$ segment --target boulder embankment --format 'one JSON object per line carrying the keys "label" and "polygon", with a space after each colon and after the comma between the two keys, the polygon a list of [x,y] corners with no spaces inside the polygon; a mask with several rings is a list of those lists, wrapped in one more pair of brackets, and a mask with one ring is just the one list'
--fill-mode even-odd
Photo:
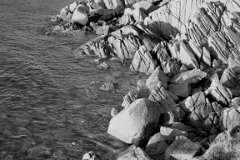
{"label": "boulder embankment", "polygon": [[[130,70],[142,72],[149,75],[149,79],[136,81],[136,91],[127,93],[123,98],[122,111],[113,111],[107,132],[111,135],[132,146],[116,159],[121,160],[137,159],[145,160],[152,159],[160,160],[181,159],[198,160],[221,159],[240,159],[240,144],[239,140],[240,118],[240,3],[236,0],[170,0],[158,1],[150,0],[146,1],[136,0],[115,0],[111,1],[103,0],[91,1],[91,5],[95,4],[95,8],[86,3],[86,7],[80,8],[84,15],[79,20],[79,24],[86,25],[97,34],[102,36],[86,43],[75,50],[75,56],[95,55],[101,58],[118,58],[124,65],[128,60]],[[61,11],[60,18],[71,22],[75,22],[74,14],[78,8],[84,5],[77,2],[68,7],[71,12],[66,14]],[[81,20],[86,15],[87,22]],[[91,19],[95,14],[99,16]]]}

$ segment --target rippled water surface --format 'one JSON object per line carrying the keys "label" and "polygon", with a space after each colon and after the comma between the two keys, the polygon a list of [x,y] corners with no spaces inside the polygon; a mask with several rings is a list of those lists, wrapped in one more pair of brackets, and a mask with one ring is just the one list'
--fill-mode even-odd
{"label": "rippled water surface", "polygon": [[[93,59],[97,57],[86,57],[82,59],[75,58],[73,54],[74,49],[94,36],[82,34],[76,35],[45,35],[44,30],[51,26],[50,17],[52,15],[58,14],[61,8],[73,2],[73,0],[1,0],[0,5],[0,19],[1,23],[0,32],[0,159],[10,160],[33,159],[81,159],[83,154],[90,150],[101,154],[104,159],[112,159],[116,154],[128,147],[106,133],[109,121],[111,119],[110,112],[113,107],[119,107],[122,101],[122,97],[130,90],[134,90],[137,79],[141,78],[139,74],[128,72],[127,68],[120,65],[120,63],[107,61],[111,68],[106,71],[99,70],[96,63]],[[99,88],[108,76],[115,77],[119,85],[119,91],[101,91]],[[97,84],[91,84],[92,81],[101,81]]]}

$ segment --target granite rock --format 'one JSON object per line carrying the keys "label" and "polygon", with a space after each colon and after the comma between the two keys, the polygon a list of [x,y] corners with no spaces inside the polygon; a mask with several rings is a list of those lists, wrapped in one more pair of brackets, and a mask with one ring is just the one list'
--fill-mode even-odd
{"label": "granite rock", "polygon": [[155,102],[149,101],[151,100],[141,98],[134,101],[129,107],[122,110],[121,112],[111,119],[107,132],[111,135],[127,143],[134,144],[138,146],[144,144],[145,144],[149,137],[154,131],[154,130],[158,123],[160,116],[160,110],[158,106]]}

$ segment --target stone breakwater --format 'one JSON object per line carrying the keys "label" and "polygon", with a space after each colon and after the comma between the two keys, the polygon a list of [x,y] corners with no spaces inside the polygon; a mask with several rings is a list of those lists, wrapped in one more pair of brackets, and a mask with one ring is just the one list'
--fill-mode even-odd
{"label": "stone breakwater", "polygon": [[[75,50],[76,57],[88,55],[95,55],[103,59],[120,59],[123,63],[130,62],[129,70],[142,72],[149,75],[149,79],[142,79],[137,82],[136,92],[130,92],[123,97],[122,110],[113,109],[111,114],[113,117],[110,122],[107,132],[111,135],[132,146],[116,159],[121,160],[137,159],[145,160],[152,159],[156,160],[185,159],[193,160],[216,159],[240,159],[240,144],[239,140],[240,116],[240,4],[238,0],[167,0],[163,1],[117,0],[110,1],[106,0],[96,0],[85,3],[89,9],[82,14],[94,13],[92,17],[97,14],[90,24],[91,17],[82,21],[81,17],[75,18],[74,14],[79,7],[85,7],[79,1],[64,8],[58,18],[71,22],[69,30],[74,29],[75,21],[85,26],[85,31],[93,31],[101,36],[81,46]],[[113,80],[109,80],[104,85],[105,90],[114,89],[118,84]],[[83,156],[84,160],[101,158],[90,151]],[[107,64],[103,63],[101,67],[108,69]],[[64,27],[58,30],[67,30]]]}

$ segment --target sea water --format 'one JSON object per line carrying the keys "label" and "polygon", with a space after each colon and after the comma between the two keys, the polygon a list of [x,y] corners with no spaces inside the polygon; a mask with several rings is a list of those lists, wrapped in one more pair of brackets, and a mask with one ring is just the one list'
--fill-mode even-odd
{"label": "sea water", "polygon": [[[97,57],[89,56],[82,58],[76,58],[72,52],[82,44],[97,36],[83,33],[75,35],[62,35],[54,34],[46,35],[45,31],[55,25],[50,21],[50,17],[59,13],[60,9],[73,2],[73,0],[0,0],[0,95],[0,160],[4,159],[8,160],[13,159],[19,160],[32,159],[60,159],[64,160],[73,159],[81,159],[85,152],[92,151],[101,155],[103,159],[113,159],[118,154],[129,146],[107,134],[108,125],[111,118],[110,112],[113,107],[120,108],[123,96],[131,90],[135,90],[137,80],[142,77],[137,73],[129,72],[127,67],[118,62],[106,61],[111,66],[107,71],[103,71],[97,68],[99,64],[94,61]],[[99,89],[106,79],[106,77],[115,77],[120,89],[112,91],[103,91]]]}

